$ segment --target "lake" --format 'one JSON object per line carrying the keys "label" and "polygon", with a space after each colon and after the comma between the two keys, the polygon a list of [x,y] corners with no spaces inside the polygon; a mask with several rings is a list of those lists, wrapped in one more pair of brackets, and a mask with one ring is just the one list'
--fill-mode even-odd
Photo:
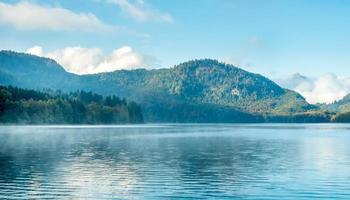
{"label": "lake", "polygon": [[47,198],[66,199],[238,199],[350,199],[350,125],[325,124],[174,124],[152,124],[148,125],[104,126],[0,126],[0,199],[43,199]]}

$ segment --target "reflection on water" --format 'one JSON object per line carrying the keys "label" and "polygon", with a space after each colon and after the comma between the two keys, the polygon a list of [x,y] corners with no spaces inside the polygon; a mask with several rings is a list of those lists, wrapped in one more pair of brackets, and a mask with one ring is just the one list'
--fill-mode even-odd
{"label": "reflection on water", "polygon": [[118,126],[0,126],[0,198],[26,199],[31,198],[41,199],[45,198],[112,199],[173,199],[178,198],[213,199],[308,199],[313,198],[350,199],[350,126],[344,125],[267,125],[229,125],[225,124],[209,125],[170,125]]}

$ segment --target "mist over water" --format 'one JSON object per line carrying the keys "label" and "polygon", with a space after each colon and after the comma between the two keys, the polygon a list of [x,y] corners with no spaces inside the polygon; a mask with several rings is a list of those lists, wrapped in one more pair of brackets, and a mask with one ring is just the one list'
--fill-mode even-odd
{"label": "mist over water", "polygon": [[213,199],[308,199],[312,198],[343,199],[350,199],[350,125],[325,124],[303,125],[256,124],[250,125],[210,124],[192,124],[182,125],[169,124],[165,125],[95,126],[0,126],[0,199],[43,199],[47,198],[100,199]]}

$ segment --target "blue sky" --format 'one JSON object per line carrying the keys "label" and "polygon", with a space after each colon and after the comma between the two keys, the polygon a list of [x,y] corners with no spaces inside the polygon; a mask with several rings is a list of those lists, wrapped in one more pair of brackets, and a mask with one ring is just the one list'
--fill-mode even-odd
{"label": "blue sky", "polygon": [[[238,64],[243,68],[270,76],[286,75],[297,72],[308,75],[319,75],[330,72],[341,75],[349,75],[350,51],[350,29],[348,25],[350,21],[350,2],[342,0],[315,1],[293,0],[201,0],[191,1],[185,0],[167,1],[161,0],[127,1],[131,5],[136,5],[150,16],[142,19],[136,17],[111,0],[46,0],[26,1],[27,3],[45,7],[59,7],[77,13],[90,13],[100,20],[104,25],[112,26],[113,30],[98,31],[94,32],[77,30],[47,30],[43,28],[24,30],[4,22],[0,27],[0,38],[2,49],[11,49],[21,51],[36,45],[43,47],[47,51],[51,51],[69,46],[78,46],[86,48],[100,48],[104,53],[108,53],[122,46],[129,46],[139,53],[152,57],[157,60],[157,66],[166,67],[195,58],[214,58]],[[2,0],[1,3],[16,5],[19,1],[13,0]]]}
{"label": "blue sky", "polygon": [[[68,71],[79,74],[94,73],[141,67],[150,68],[169,67],[192,59],[211,58],[234,64],[247,70],[265,75],[282,85],[300,93],[311,103],[324,102],[329,103],[340,99],[350,92],[350,25],[350,1],[344,0],[199,0],[192,1],[184,0],[32,0],[0,0],[0,48],[30,53],[55,59]],[[294,72],[299,74],[290,77]]]}

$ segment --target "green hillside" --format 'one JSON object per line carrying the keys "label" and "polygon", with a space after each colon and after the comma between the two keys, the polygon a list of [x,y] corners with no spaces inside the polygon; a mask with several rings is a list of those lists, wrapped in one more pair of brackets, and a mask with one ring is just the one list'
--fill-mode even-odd
{"label": "green hillside", "polygon": [[90,91],[103,95],[115,95],[135,101],[141,105],[146,121],[155,122],[261,122],[261,116],[278,116],[293,115],[303,113],[316,113],[318,108],[307,103],[303,97],[296,92],[284,89],[266,77],[243,70],[234,66],[209,59],[195,60],[180,64],[171,68],[148,70],[144,69],[128,70],[120,70],[112,72],[80,76],[66,72],[62,67],[53,60],[26,54],[6,51],[0,51],[0,84],[35,89],[59,89],[66,92],[78,90]]}

